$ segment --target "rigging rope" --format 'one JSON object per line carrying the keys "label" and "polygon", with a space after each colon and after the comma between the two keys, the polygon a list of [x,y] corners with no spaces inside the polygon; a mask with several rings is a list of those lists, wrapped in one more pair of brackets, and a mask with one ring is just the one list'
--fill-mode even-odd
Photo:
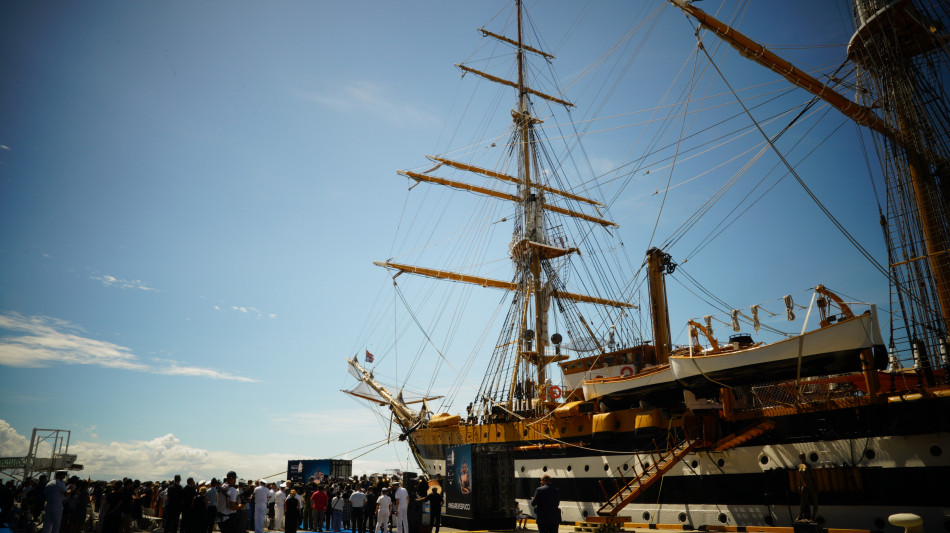
{"label": "rigging rope", "polygon": [[443,361],[463,379],[463,380],[474,388],[474,385],[465,378],[464,374],[455,367],[435,344],[415,315],[409,306],[397,283],[393,282],[394,289],[399,298],[402,302],[413,321],[417,326],[427,341],[432,347]]}
{"label": "rigging rope", "polygon": [[764,138],[768,141],[769,145],[806,193],[846,239],[861,253],[873,267],[886,277],[890,278],[888,270],[875,259],[866,248],[861,245],[854,236],[850,234],[841,222],[837,220],[827,207],[822,203],[799,175],[795,169],[787,160],[782,153],[768,136],[736,93],[726,78],[703,45],[697,27],[696,34],[698,45],[728,88]]}

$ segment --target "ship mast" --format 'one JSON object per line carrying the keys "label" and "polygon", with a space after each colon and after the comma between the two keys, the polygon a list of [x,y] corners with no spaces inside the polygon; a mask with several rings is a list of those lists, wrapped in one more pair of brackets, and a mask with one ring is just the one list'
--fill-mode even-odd
{"label": "ship mast", "polygon": [[[511,113],[513,123],[507,149],[514,167],[510,174],[439,156],[426,156],[437,165],[423,172],[401,171],[397,173],[416,182],[443,186],[513,203],[517,210],[509,252],[515,269],[510,280],[493,279],[469,273],[384,261],[375,264],[393,271],[505,290],[512,293],[512,303],[504,322],[475,402],[469,405],[469,416],[490,418],[528,415],[546,412],[559,397],[560,389],[550,388],[547,365],[569,358],[560,353],[562,335],[549,332],[549,317],[555,304],[573,345],[585,346],[585,341],[604,351],[593,330],[575,304],[582,303],[617,309],[635,308],[630,302],[568,291],[553,261],[580,252],[559,235],[548,235],[556,230],[547,219],[550,212],[553,219],[564,217],[609,228],[617,224],[602,217],[600,202],[552,185],[555,181],[540,174],[537,125],[543,122],[532,114],[532,97],[565,107],[574,105],[558,95],[546,94],[530,86],[527,54],[535,54],[550,62],[555,56],[526,45],[524,9],[521,0],[516,0],[517,35],[512,39],[480,28],[481,34],[516,48],[517,79],[509,80],[459,64],[464,75],[471,74],[516,90],[518,99]],[[493,188],[433,175],[436,170],[445,167],[497,181]],[[514,185],[514,190],[505,190],[498,182]],[[555,163],[549,170],[555,175],[558,169]]]}
{"label": "ship mast", "polygon": [[947,68],[947,28],[938,24],[911,2],[882,2],[867,0],[855,0],[856,31],[848,46],[848,57],[858,66],[862,83],[868,86],[886,121],[901,133],[901,143],[885,135],[883,139],[889,215],[887,229],[894,292],[904,310],[902,344],[909,346],[913,361],[928,386],[934,385],[933,369],[940,364],[947,368],[947,334],[950,327],[950,208],[947,183],[950,178],[950,139],[947,95],[931,73],[933,66]]}
{"label": "ship mast", "polygon": [[[543,192],[539,189],[532,190],[531,166],[533,145],[532,138],[533,118],[530,113],[528,94],[525,90],[522,0],[516,0],[517,18],[518,113],[513,116],[516,126],[520,132],[521,156],[520,171],[523,183],[521,189],[525,235],[529,242],[543,243]],[[530,275],[531,292],[534,298],[535,324],[536,351],[537,385],[542,387],[546,382],[546,365],[544,359],[544,350],[547,342],[546,319],[550,299],[541,280],[541,261],[536,249],[532,247],[526,247],[526,260]],[[522,331],[522,344],[526,344],[525,351],[530,353],[531,334]]]}

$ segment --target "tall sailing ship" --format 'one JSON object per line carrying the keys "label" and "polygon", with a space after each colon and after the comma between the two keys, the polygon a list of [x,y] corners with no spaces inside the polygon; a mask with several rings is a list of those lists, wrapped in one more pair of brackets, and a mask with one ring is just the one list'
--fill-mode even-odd
{"label": "tall sailing ship", "polygon": [[[833,73],[816,77],[685,0],[672,0],[667,9],[682,11],[696,28],[696,57],[723,79],[751,133],[760,137],[758,158],[766,153],[811,195],[778,139],[819,105],[871,132],[885,187],[886,204],[879,214],[888,256],[882,261],[856,245],[889,284],[888,314],[817,283],[803,295],[779,295],[774,302],[735,310],[684,270],[675,243],[709,210],[713,197],[662,243],[652,240],[641,265],[611,256],[619,230],[610,215],[628,216],[613,199],[597,199],[597,177],[576,184],[578,139],[588,133],[555,121],[554,113],[574,106],[562,91],[541,91],[534,83],[544,78],[531,61],[551,65],[555,56],[526,40],[526,13],[518,0],[508,34],[481,29],[483,35],[514,52],[510,77],[459,64],[464,75],[507,87],[514,97],[509,138],[464,152],[431,156],[429,168],[399,172],[415,187],[435,187],[474,195],[484,220],[471,219],[471,243],[444,259],[476,267],[450,269],[391,260],[376,263],[393,272],[394,302],[411,321],[395,330],[393,345],[412,328],[421,331],[422,348],[437,354],[434,370],[451,370],[453,386],[429,381],[428,388],[448,391],[444,397],[411,393],[411,383],[383,384],[383,367],[365,368],[356,355],[347,361],[358,386],[346,392],[382,406],[422,472],[432,477],[446,473],[447,449],[467,443],[494,455],[496,496],[526,508],[541,475],[553,475],[559,488],[564,522],[617,516],[629,522],[684,525],[788,525],[798,518],[799,495],[796,474],[802,454],[815,475],[819,506],[817,520],[829,526],[885,530],[889,513],[913,512],[923,516],[929,531],[949,527],[950,504],[945,487],[950,475],[950,387],[947,380],[950,283],[950,103],[945,85],[950,77],[950,14],[946,3],[917,0],[854,0],[855,30],[847,46],[847,60]],[[501,326],[479,385],[471,382],[478,348],[466,359],[442,350],[466,325],[454,310],[473,296],[442,300],[432,322],[418,315],[396,279],[404,273],[503,293],[491,322]],[[769,120],[785,127],[770,136],[717,65],[713,49],[722,42],[810,94],[796,116],[777,115]],[[685,324],[671,324],[666,282],[682,275],[709,304]],[[514,225],[507,247],[511,277],[485,275],[486,247],[498,242],[497,228]],[[464,412],[443,412],[466,384],[478,391]],[[716,149],[716,143],[697,144],[672,155],[663,166]],[[756,251],[740,247],[716,251],[721,261],[737,263]],[[437,338],[431,329],[449,315],[448,332]],[[772,323],[785,317],[798,323],[786,332]],[[818,205],[851,241],[852,237],[816,198]],[[551,131],[558,131],[563,148],[553,149]],[[682,330],[689,340],[677,346],[671,338]],[[690,143],[684,134],[668,146],[683,147]],[[497,166],[482,163],[490,152]]]}

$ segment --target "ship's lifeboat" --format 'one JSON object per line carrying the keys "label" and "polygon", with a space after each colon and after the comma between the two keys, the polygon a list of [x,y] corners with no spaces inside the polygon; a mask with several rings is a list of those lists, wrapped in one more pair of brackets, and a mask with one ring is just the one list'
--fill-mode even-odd
{"label": "ship's lifeboat", "polygon": [[676,381],[690,389],[720,387],[724,384],[737,385],[766,381],[777,381],[812,376],[862,371],[860,354],[863,350],[872,349],[874,354],[875,366],[882,370],[886,362],[886,350],[880,332],[874,307],[866,313],[849,318],[797,336],[770,344],[755,344],[746,348],[730,346],[726,350],[709,352],[695,351],[691,354],[675,354],[670,356],[670,369]]}

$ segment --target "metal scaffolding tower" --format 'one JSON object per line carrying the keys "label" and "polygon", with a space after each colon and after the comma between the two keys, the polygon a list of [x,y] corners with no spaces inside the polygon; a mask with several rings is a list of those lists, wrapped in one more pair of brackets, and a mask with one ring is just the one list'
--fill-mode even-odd
{"label": "metal scaffolding tower", "polygon": [[44,474],[51,478],[53,472],[59,470],[83,470],[83,465],[75,463],[77,455],[68,453],[68,449],[71,431],[58,429],[43,429],[33,428],[29,451],[25,457],[0,457],[0,474],[16,479],[22,480]]}

